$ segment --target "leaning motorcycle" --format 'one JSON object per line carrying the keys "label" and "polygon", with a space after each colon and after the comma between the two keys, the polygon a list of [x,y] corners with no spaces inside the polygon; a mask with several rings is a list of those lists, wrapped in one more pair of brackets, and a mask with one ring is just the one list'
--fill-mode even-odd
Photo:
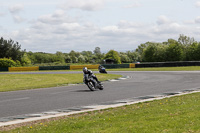
{"label": "leaning motorcycle", "polygon": [[91,76],[88,75],[90,74],[84,74],[83,82],[86,84],[91,91],[94,91],[98,89],[101,90],[105,89],[104,88],[102,83],[99,83],[95,80],[97,79],[95,79]]}
{"label": "leaning motorcycle", "polygon": [[107,75],[107,72],[105,68],[106,67],[104,67],[100,65],[98,68],[99,72],[102,73],[106,73]]}

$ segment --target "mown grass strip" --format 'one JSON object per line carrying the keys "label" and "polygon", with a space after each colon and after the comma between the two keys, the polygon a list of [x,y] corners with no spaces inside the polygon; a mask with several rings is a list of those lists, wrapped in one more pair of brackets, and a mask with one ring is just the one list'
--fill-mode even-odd
{"label": "mown grass strip", "polygon": [[21,132],[36,133],[34,132],[43,133],[58,133],[62,132],[71,133],[119,133],[117,132],[126,133],[163,133],[196,132],[200,132],[200,112],[199,114],[200,106],[200,93],[194,93],[196,94],[191,94],[158,100],[126,106],[97,111],[79,114],[77,115],[72,115],[59,120],[42,122],[36,124],[28,125],[23,127],[8,131],[3,131],[6,133],[16,133]]}
{"label": "mown grass strip", "polygon": [[[83,83],[83,74],[3,74],[1,75],[0,76],[0,92],[7,91],[12,91],[23,90],[40,88],[44,88],[60,86],[65,86],[69,84]],[[110,79],[113,79],[121,77],[121,75],[107,74],[96,74],[99,80],[102,81]]]}
{"label": "mown grass strip", "polygon": [[113,69],[107,69],[107,71],[200,71],[200,66],[189,66],[187,67],[159,67],[145,68],[127,68]]}

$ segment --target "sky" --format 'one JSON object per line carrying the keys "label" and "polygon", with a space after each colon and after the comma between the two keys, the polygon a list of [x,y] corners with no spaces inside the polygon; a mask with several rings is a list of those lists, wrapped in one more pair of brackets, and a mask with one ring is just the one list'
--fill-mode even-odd
{"label": "sky", "polygon": [[200,41],[200,0],[55,0],[36,0],[32,1],[22,0],[0,0],[0,36],[7,40],[11,39],[20,44],[22,50],[26,48],[26,51],[38,52],[55,53],[59,51],[64,53],[68,53],[72,50],[81,52],[82,51],[93,51],[96,47],[100,47],[101,51],[106,53],[110,50],[115,50],[119,52],[133,51],[141,44],[149,41],[152,42],[163,42],[169,39],[173,39],[177,40],[181,34],[192,37],[197,41]]}

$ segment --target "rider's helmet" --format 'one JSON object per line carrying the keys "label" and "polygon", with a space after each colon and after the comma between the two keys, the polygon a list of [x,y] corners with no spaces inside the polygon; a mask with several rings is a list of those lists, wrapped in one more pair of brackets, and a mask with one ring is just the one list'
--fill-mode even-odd
{"label": "rider's helmet", "polygon": [[87,73],[88,70],[87,67],[84,67],[83,70],[84,73]]}

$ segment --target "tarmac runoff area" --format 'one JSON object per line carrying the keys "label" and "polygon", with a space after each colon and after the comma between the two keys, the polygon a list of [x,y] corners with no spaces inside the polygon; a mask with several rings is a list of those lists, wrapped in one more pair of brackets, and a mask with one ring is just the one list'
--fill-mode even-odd
{"label": "tarmac runoff area", "polygon": [[80,107],[66,108],[55,110],[50,111],[37,114],[29,114],[20,116],[16,116],[7,118],[0,118],[0,127],[4,127],[9,126],[21,124],[31,122],[53,118],[65,116],[69,116],[69,115],[82,113],[87,112],[94,111],[111,108],[119,107],[123,106],[128,105],[150,101],[158,100],[171,97],[178,96],[195,93],[200,92],[200,88],[196,88],[192,89],[186,90],[180,92],[170,93],[164,93],[160,95],[153,95],[137,97],[126,99],[121,100],[117,101],[113,101],[102,103],[97,105],[85,106]]}

